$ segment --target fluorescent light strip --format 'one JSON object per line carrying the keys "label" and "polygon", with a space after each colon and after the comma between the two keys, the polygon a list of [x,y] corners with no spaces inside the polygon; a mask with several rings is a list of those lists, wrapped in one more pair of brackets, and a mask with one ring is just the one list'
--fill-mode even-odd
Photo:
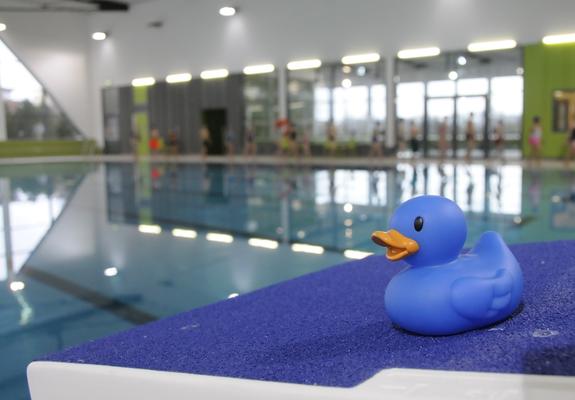
{"label": "fluorescent light strip", "polygon": [[182,238],[190,239],[194,239],[197,237],[197,233],[195,230],[181,229],[177,228],[172,230],[172,236]]}
{"label": "fluorescent light strip", "polygon": [[166,82],[171,84],[176,83],[180,83],[187,82],[191,81],[192,77],[193,76],[189,73],[180,73],[176,74],[171,74],[165,77]]}
{"label": "fluorescent light strip", "polygon": [[251,238],[247,241],[250,246],[263,248],[270,249],[277,249],[279,245],[278,241],[265,239],[255,238]]}
{"label": "fluorescent light strip", "polygon": [[397,53],[398,58],[403,59],[422,58],[427,57],[431,57],[436,56],[440,54],[440,49],[437,47],[427,47],[429,48],[424,48],[408,49],[402,50]]}
{"label": "fluorescent light strip", "polygon": [[292,251],[319,255],[324,253],[324,248],[320,246],[305,244],[298,243],[294,243],[291,247]]}
{"label": "fluorescent light strip", "polygon": [[105,32],[101,32],[101,31],[99,32],[94,32],[92,35],[92,39],[96,41],[101,41],[106,39],[107,37],[107,33]]}
{"label": "fluorescent light strip", "polygon": [[162,231],[161,227],[157,225],[147,225],[143,224],[138,226],[138,228],[139,232],[149,234],[160,234]]}
{"label": "fluorescent light strip", "polygon": [[545,36],[542,40],[543,43],[547,45],[554,45],[559,44],[574,43],[575,41],[575,33],[568,33],[570,34],[551,35]]}
{"label": "fluorescent light strip", "polygon": [[322,64],[321,60],[317,59],[310,59],[306,60],[302,60],[289,62],[287,65],[288,70],[293,70],[291,71],[298,70],[318,68],[322,65]]}
{"label": "fluorescent light strip", "polygon": [[257,65],[247,66],[243,69],[243,73],[247,75],[263,74],[272,72],[275,70],[275,66],[272,64],[260,64],[262,65]]}
{"label": "fluorescent light strip", "polygon": [[501,50],[514,48],[517,46],[517,42],[511,39],[502,40],[485,42],[475,42],[468,45],[468,51],[473,52],[480,52]]}
{"label": "fluorescent light strip", "polygon": [[344,56],[341,60],[342,64],[350,65],[355,64],[359,64],[377,62],[379,61],[381,57],[378,53],[369,53],[365,54],[361,54]]}
{"label": "fluorescent light strip", "polygon": [[344,255],[346,258],[359,260],[369,256],[373,255],[373,253],[356,250],[353,250],[349,249],[344,251]]}
{"label": "fluorescent light strip", "polygon": [[151,86],[155,84],[155,79],[152,77],[144,77],[140,78],[137,78],[133,79],[131,83],[133,87],[140,87]]}
{"label": "fluorescent light strip", "polygon": [[228,244],[233,242],[234,240],[233,236],[226,234],[219,233],[215,233],[211,232],[206,235],[206,239],[209,241],[215,242],[224,243]]}
{"label": "fluorescent light strip", "polygon": [[0,23],[0,32],[2,32],[6,30],[7,29],[7,25],[3,23]]}
{"label": "fluorescent light strip", "polygon": [[229,71],[226,69],[216,69],[212,70],[208,70],[202,71],[200,75],[202,79],[216,79],[225,78],[229,75]]}

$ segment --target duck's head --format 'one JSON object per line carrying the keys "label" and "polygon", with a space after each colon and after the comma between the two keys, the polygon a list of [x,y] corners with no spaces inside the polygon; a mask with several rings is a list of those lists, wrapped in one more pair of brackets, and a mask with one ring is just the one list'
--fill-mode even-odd
{"label": "duck's head", "polygon": [[403,259],[414,267],[444,264],[457,258],[462,249],[466,239],[467,231],[464,215],[460,208],[452,201],[444,197],[438,196],[419,196],[411,199],[401,204],[391,217],[388,232],[377,231],[372,234],[372,239],[376,244],[387,247],[387,259],[394,261]]}

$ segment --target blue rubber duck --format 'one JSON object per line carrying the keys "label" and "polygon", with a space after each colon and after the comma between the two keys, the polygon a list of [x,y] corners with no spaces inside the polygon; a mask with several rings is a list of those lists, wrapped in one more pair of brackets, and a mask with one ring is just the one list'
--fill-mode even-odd
{"label": "blue rubber duck", "polygon": [[399,326],[409,331],[426,335],[450,335],[490,325],[509,317],[520,304],[523,287],[522,271],[516,259],[497,232],[485,232],[471,251],[460,255],[467,236],[467,228],[463,212],[452,200],[439,196],[419,196],[411,199],[400,205],[391,218],[389,232],[376,231],[371,235],[374,243],[387,247],[387,259],[394,261],[403,259],[410,265],[391,280],[385,292],[385,306],[390,319]]}

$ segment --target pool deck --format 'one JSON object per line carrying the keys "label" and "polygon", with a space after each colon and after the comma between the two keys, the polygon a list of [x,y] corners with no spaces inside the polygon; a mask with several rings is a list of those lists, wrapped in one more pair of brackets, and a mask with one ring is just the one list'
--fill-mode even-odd
{"label": "pool deck", "polygon": [[494,167],[502,165],[518,165],[528,169],[544,168],[549,169],[575,169],[575,161],[568,164],[563,160],[547,159],[536,162],[531,160],[513,159],[500,159],[496,158],[467,160],[447,158],[443,160],[434,158],[388,157],[375,158],[369,157],[294,157],[270,155],[260,156],[246,156],[242,155],[228,156],[213,156],[203,157],[199,155],[174,155],[168,156],[162,155],[136,158],[132,155],[125,154],[123,155],[96,155],[74,156],[29,157],[0,159],[0,165],[37,164],[71,162],[108,162],[131,163],[135,161],[148,161],[164,163],[214,164],[274,166],[342,167],[358,167],[362,168],[391,167],[399,163],[420,164],[436,164],[441,162],[457,165],[471,165],[476,164]]}

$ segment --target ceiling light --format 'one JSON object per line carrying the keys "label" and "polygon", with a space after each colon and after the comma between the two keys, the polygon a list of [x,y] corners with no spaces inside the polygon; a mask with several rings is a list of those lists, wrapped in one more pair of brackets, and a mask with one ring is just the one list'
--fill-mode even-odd
{"label": "ceiling light", "polygon": [[227,6],[223,7],[222,6],[219,10],[219,14],[222,16],[229,17],[235,15],[237,11],[235,7]]}
{"label": "ceiling light", "polygon": [[3,23],[0,23],[0,32],[5,31],[7,29],[7,25]]}
{"label": "ceiling light", "polygon": [[309,59],[307,60],[302,60],[289,62],[287,65],[288,70],[300,70],[307,69],[318,68],[322,65],[321,60],[317,59]]}
{"label": "ceiling light", "polygon": [[517,41],[510,39],[495,41],[483,42],[478,42],[472,43],[468,45],[468,51],[473,52],[479,52],[500,50],[509,49],[515,48],[517,45]]}
{"label": "ceiling light", "polygon": [[162,231],[161,227],[157,225],[147,225],[143,224],[138,226],[138,228],[139,232],[149,234],[160,234]]}
{"label": "ceiling light", "polygon": [[542,42],[547,45],[563,44],[567,43],[571,43],[575,42],[575,33],[570,33],[568,34],[553,35],[545,36],[542,40]]}
{"label": "ceiling light", "polygon": [[346,65],[342,67],[342,72],[346,74],[347,74],[351,73],[352,69],[350,66]]}
{"label": "ceiling light", "polygon": [[195,230],[181,229],[177,228],[172,230],[172,236],[181,238],[194,239],[197,237],[197,233]]}
{"label": "ceiling light", "polygon": [[352,85],[352,81],[350,79],[346,78],[347,79],[343,79],[341,83],[341,86],[345,88],[350,88]]}
{"label": "ceiling light", "polygon": [[118,273],[118,269],[114,267],[109,267],[104,270],[104,275],[107,277],[113,277],[117,275]]}
{"label": "ceiling light", "polygon": [[359,251],[357,250],[351,250],[349,249],[344,251],[344,255],[346,258],[359,260],[372,255],[374,254],[370,252]]}
{"label": "ceiling light", "polygon": [[187,82],[191,81],[192,77],[193,76],[189,73],[179,73],[175,74],[171,74],[167,76],[166,77],[166,82],[171,84],[176,83],[180,83]]}
{"label": "ceiling light", "polygon": [[273,72],[275,69],[274,65],[270,64],[263,64],[261,65],[257,65],[247,66],[243,69],[243,73],[247,75],[264,74]]}
{"label": "ceiling light", "polygon": [[453,81],[457,80],[459,75],[458,75],[457,71],[450,71],[448,75],[448,78]]}
{"label": "ceiling light", "polygon": [[458,65],[463,66],[467,64],[467,59],[463,56],[459,56],[457,59],[457,61]]}
{"label": "ceiling light", "polygon": [[225,78],[229,75],[229,71],[226,69],[216,69],[212,70],[208,70],[202,71],[200,75],[202,79],[216,79]]}
{"label": "ceiling light", "polygon": [[401,59],[407,59],[418,58],[431,57],[436,56],[440,54],[440,49],[436,47],[430,47],[426,48],[406,49],[398,52],[397,56]]}
{"label": "ceiling light", "polygon": [[107,34],[106,32],[102,32],[98,31],[100,32],[94,32],[92,35],[92,39],[96,41],[102,41],[106,39],[108,35]]}
{"label": "ceiling light", "polygon": [[209,241],[215,242],[224,243],[228,244],[233,242],[234,240],[233,236],[227,234],[217,233],[208,233],[205,238]]}
{"label": "ceiling light", "polygon": [[25,284],[24,282],[20,281],[14,281],[10,283],[10,290],[14,292],[20,291],[24,289],[26,285]]}
{"label": "ceiling light", "polygon": [[368,53],[366,54],[348,55],[341,58],[342,64],[350,65],[351,64],[357,64],[370,63],[379,61],[381,57],[378,53]]}
{"label": "ceiling light", "polygon": [[263,248],[270,249],[277,249],[279,245],[278,241],[265,239],[255,238],[251,238],[247,241],[250,246]]}
{"label": "ceiling light", "polygon": [[133,87],[140,87],[151,86],[155,84],[155,79],[152,77],[141,77],[143,78],[139,78],[133,79],[131,83]]}
{"label": "ceiling light", "polygon": [[292,251],[313,254],[320,255],[324,253],[324,248],[320,246],[311,245],[307,244],[295,243],[291,246]]}

